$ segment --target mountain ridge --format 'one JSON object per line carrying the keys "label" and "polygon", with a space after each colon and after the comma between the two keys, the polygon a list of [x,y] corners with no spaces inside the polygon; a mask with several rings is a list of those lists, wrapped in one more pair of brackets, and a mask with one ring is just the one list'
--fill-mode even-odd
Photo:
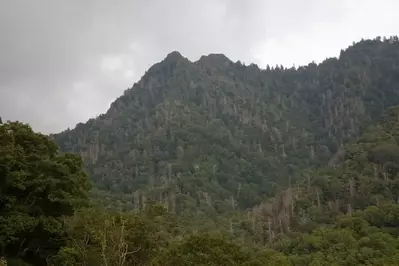
{"label": "mountain ridge", "polygon": [[91,176],[98,188],[129,196],[136,209],[147,198],[166,204],[173,212],[181,202],[181,210],[210,212],[214,209],[223,212],[237,208],[251,208],[276,192],[276,187],[269,185],[274,182],[281,186],[286,186],[298,177],[300,171],[311,165],[325,165],[339,152],[341,144],[358,134],[365,125],[380,115],[387,107],[399,104],[398,89],[399,82],[395,77],[399,63],[399,42],[394,37],[387,40],[376,39],[362,41],[342,51],[339,58],[331,58],[320,63],[289,69],[280,67],[260,69],[254,64],[246,66],[239,62],[234,63],[223,54],[209,54],[192,63],[176,51],[170,53],[160,62],[151,67],[133,87],[125,91],[123,95],[113,102],[106,113],[72,130],[53,135],[62,150],[76,152],[82,155]]}

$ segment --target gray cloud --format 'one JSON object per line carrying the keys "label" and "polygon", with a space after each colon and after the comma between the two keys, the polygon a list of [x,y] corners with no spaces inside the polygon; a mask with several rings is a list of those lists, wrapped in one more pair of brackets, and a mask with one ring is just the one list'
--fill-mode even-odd
{"label": "gray cloud", "polygon": [[197,60],[201,55],[216,52],[223,52],[233,60],[258,63],[261,67],[278,64],[305,64],[313,60],[320,61],[326,57],[338,55],[340,49],[363,37],[397,34],[399,27],[395,12],[399,6],[396,0],[329,0],[309,0],[305,1],[287,0],[276,1],[266,0],[168,0],[120,0],[112,2],[104,0],[36,0],[2,0],[0,4],[0,116],[6,119],[28,122],[36,129],[46,133],[59,131],[106,111],[110,103],[142,76],[146,69],[172,51],[177,50],[190,59]]}

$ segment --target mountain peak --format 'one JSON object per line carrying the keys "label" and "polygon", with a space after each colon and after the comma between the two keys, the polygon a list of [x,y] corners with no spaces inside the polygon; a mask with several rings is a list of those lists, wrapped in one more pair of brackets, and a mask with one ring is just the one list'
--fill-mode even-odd
{"label": "mountain peak", "polygon": [[168,54],[164,60],[165,61],[170,62],[174,62],[179,61],[183,59],[186,59],[177,51],[172,51],[172,52]]}
{"label": "mountain peak", "polygon": [[191,62],[186,58],[181,55],[178,51],[173,51],[166,55],[166,56],[162,61],[154,65],[147,71],[145,76],[148,77],[148,76],[152,76],[158,71],[165,71],[161,69],[164,69],[165,67],[173,69],[179,65],[183,65],[187,66],[188,65],[186,64]]}
{"label": "mountain peak", "polygon": [[228,66],[233,62],[223,54],[212,53],[206,56],[201,56],[201,57],[196,63],[202,66],[212,68],[223,68]]}

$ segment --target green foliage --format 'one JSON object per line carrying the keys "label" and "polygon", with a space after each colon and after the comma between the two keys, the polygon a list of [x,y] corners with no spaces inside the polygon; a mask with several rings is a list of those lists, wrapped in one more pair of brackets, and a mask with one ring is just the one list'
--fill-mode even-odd
{"label": "green foliage", "polygon": [[[272,244],[275,248],[287,254],[294,265],[396,265],[399,253],[398,224],[399,218],[397,190],[398,175],[396,170],[398,141],[399,107],[389,108],[383,119],[376,124],[368,128],[357,140],[346,147],[346,158],[336,169],[318,169],[310,171],[306,171],[304,179],[298,183],[297,198],[302,198],[297,205],[293,219],[298,221],[299,216],[307,218],[302,220],[302,224],[293,222],[295,229],[300,231],[310,224],[314,227],[307,233],[301,233],[293,237],[283,237]],[[304,204],[300,202],[305,202],[311,204]],[[314,211],[315,207],[319,212]],[[317,193],[315,198],[315,189]]]}
{"label": "green foliage", "polygon": [[248,255],[243,252],[240,247],[221,237],[204,235],[192,235],[187,239],[177,244],[169,249],[161,256],[159,264],[155,265],[164,265],[162,264],[179,266],[192,265],[239,265],[248,260]]}
{"label": "green foliage", "polygon": [[284,250],[288,252],[293,265],[394,265],[388,263],[393,263],[398,256],[399,249],[399,240],[391,235],[383,232],[375,227],[371,227],[365,220],[347,217],[336,225],[331,227],[321,227],[315,230],[310,234],[304,234],[295,239],[291,239],[288,243],[284,243]]}
{"label": "green foliage", "polygon": [[66,231],[68,235],[68,246],[61,249],[58,255],[52,259],[54,265],[85,265],[140,265],[144,264],[149,260],[149,256],[155,251],[155,237],[152,241],[150,230],[147,224],[133,214],[123,213],[117,214],[102,212],[98,210],[90,209],[86,209],[80,211],[68,220],[66,226]]}
{"label": "green foliage", "polygon": [[83,169],[83,163],[78,155],[70,154],[59,154],[56,144],[47,137],[38,133],[34,133],[30,127],[24,124],[16,122],[10,122],[0,125],[0,255],[15,256],[20,256],[30,261],[45,259],[46,256],[58,250],[62,236],[63,216],[72,215],[75,209],[87,203],[87,193],[90,188],[90,183]]}
{"label": "green foliage", "polygon": [[200,234],[192,235],[183,240],[176,243],[162,253],[154,260],[152,265],[174,265],[178,266],[201,265],[242,265],[249,266],[264,265],[289,266],[291,264],[287,257],[280,253],[270,250],[250,250],[246,249],[226,238],[220,235]]}

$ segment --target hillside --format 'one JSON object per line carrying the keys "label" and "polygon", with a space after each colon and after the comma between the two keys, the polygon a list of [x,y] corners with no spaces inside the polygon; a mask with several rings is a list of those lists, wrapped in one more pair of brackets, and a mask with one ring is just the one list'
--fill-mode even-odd
{"label": "hillside", "polygon": [[148,203],[142,211],[136,213],[108,211],[87,205],[87,193],[90,187],[81,158],[70,153],[59,154],[56,145],[45,136],[33,132],[29,126],[16,122],[0,123],[0,170],[2,186],[0,192],[0,262],[7,265],[154,265],[207,265],[248,266],[279,265],[283,266],[330,265],[344,266],[357,265],[395,266],[399,258],[399,210],[398,197],[399,163],[399,106],[388,109],[376,123],[370,124],[358,138],[346,144],[343,160],[335,167],[314,167],[304,170],[296,182],[279,191],[274,198],[266,200],[245,215],[241,212],[231,213],[229,218],[239,221],[227,230],[212,228],[207,233],[193,232],[193,227],[187,227],[181,217],[168,211],[161,205]]}
{"label": "hillside", "polygon": [[[368,40],[357,43],[342,52],[339,58],[295,69],[271,68],[264,70],[232,62],[223,55],[208,55],[193,63],[176,52],[169,54],[165,60],[149,69],[142,79],[113,103],[107,113],[69,130],[50,136],[61,146],[61,153],[54,141],[19,122],[0,123],[0,264],[9,266],[74,265],[165,265],[184,266],[193,265],[258,266],[269,265],[292,266],[350,266],[355,265],[396,266],[399,260],[399,99],[399,40],[394,37],[386,40]],[[89,178],[95,183],[92,189]]]}
{"label": "hillside", "polygon": [[163,204],[173,213],[225,213],[238,208],[243,210],[254,207],[275,193],[281,187],[286,187],[300,178],[302,170],[313,166],[338,165],[345,154],[342,144],[357,136],[363,128],[378,117],[389,107],[399,104],[399,42],[396,36],[389,39],[364,40],[342,51],[339,57],[328,59],[318,65],[314,64],[297,68],[285,69],[279,66],[263,70],[254,65],[245,66],[239,62],[234,63],[221,54],[210,54],[192,63],[177,52],[172,52],[161,62],[150,68],[142,78],[113,103],[106,113],[59,134],[53,136],[63,151],[79,153],[83,157],[87,170],[97,189],[110,192],[127,202],[123,208],[143,209],[146,201],[150,200]]}

